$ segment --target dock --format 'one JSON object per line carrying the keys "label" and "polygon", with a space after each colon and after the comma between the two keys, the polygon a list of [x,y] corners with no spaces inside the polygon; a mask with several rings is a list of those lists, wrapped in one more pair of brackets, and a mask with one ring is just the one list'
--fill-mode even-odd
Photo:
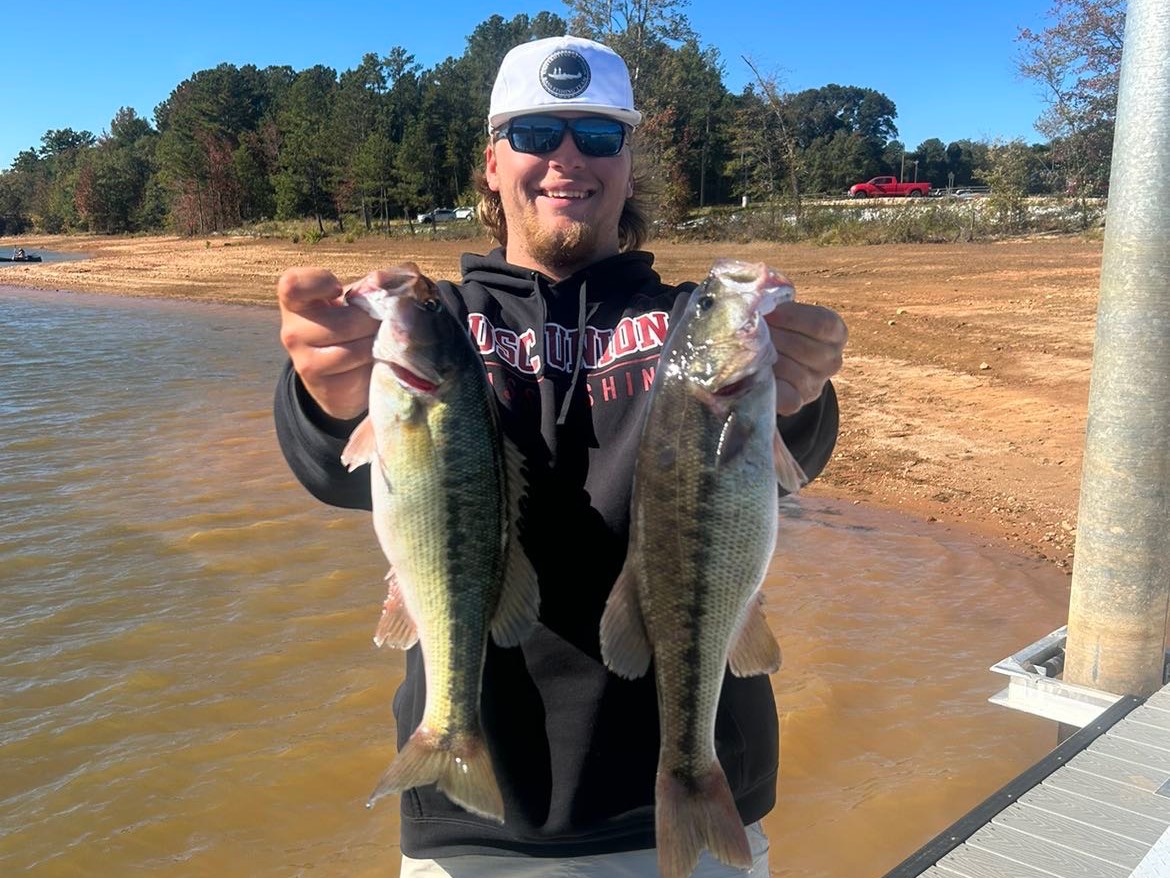
{"label": "dock", "polygon": [[1055,748],[1046,758],[998,791],[890,872],[884,878],[1152,878],[1170,877],[1170,685],[1146,699],[1126,696]]}

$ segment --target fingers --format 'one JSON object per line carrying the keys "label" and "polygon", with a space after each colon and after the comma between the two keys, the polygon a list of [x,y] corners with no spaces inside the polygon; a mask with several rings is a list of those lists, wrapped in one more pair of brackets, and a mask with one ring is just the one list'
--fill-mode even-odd
{"label": "fingers", "polygon": [[819,397],[827,381],[840,370],[848,330],[840,316],[830,309],[820,306],[792,302],[779,306],[767,316],[772,341],[779,355],[773,367],[776,384],[776,409],[780,415],[792,414]]}
{"label": "fingers", "polygon": [[341,295],[342,289],[339,281],[332,273],[324,269],[314,268],[293,268],[285,271],[278,280],[277,287],[278,301],[282,311],[286,310],[297,313],[319,307],[331,300],[336,300]]}
{"label": "fingers", "polygon": [[776,386],[776,409],[778,414],[785,415],[794,414],[805,405],[817,399],[823,391],[824,386],[830,375],[811,370],[806,366],[781,353],[773,367]]}
{"label": "fingers", "polygon": [[843,349],[847,339],[847,328],[841,317],[833,310],[823,306],[797,302],[787,302],[778,306],[766,315],[765,319],[771,329],[787,330],[819,341]]}
{"label": "fingers", "polygon": [[342,288],[335,275],[322,269],[298,268],[286,271],[277,282],[277,295],[281,313],[281,339],[304,386],[323,411],[333,418],[348,419],[361,414],[367,407],[373,342],[379,323],[359,309],[345,306],[341,298]]}
{"label": "fingers", "polygon": [[306,389],[323,411],[334,419],[347,420],[362,414],[368,407],[370,379],[373,362],[372,353],[372,338],[366,338],[324,347],[305,346],[297,349],[297,354],[290,353],[293,359],[293,365]]}

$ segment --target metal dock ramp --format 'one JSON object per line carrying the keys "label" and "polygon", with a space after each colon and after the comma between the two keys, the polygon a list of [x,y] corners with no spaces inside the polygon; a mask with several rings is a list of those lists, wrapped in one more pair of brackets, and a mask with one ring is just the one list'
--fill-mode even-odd
{"label": "metal dock ramp", "polygon": [[1155,878],[1170,878],[1170,686],[1144,700],[1126,696],[1051,752],[1044,760],[1018,777],[887,874],[885,878]]}

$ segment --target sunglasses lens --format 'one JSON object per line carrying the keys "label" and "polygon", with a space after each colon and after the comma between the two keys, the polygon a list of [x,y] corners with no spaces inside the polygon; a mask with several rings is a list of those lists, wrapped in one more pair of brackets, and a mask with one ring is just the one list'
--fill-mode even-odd
{"label": "sunglasses lens", "polygon": [[514,119],[508,127],[508,139],[513,149],[520,152],[534,154],[541,154],[553,151],[560,145],[566,127],[565,120],[552,117],[531,116]]}
{"label": "sunglasses lens", "polygon": [[588,117],[574,120],[570,123],[576,144],[583,154],[598,157],[607,157],[616,155],[621,151],[624,141],[625,130],[622,123],[607,118]]}
{"label": "sunglasses lens", "polygon": [[547,116],[526,116],[513,119],[506,129],[507,137],[512,148],[520,153],[543,154],[556,150],[561,144],[566,128],[572,130],[574,142],[583,154],[595,157],[608,157],[618,155],[624,143],[625,128],[619,121],[600,117],[587,117],[569,120],[563,118]]}

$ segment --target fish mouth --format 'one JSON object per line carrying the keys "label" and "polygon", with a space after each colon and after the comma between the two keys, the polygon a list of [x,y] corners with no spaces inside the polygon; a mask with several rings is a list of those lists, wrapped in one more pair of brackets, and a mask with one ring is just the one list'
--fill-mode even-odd
{"label": "fish mouth", "polygon": [[765,380],[774,380],[770,368],[776,357],[773,348],[770,356],[768,350],[755,357],[731,373],[709,390],[711,397],[724,400],[739,398]]}
{"label": "fish mouth", "polygon": [[433,395],[439,390],[440,382],[438,376],[423,374],[401,363],[393,361],[378,359],[377,361],[389,367],[399,384],[410,391],[426,395]]}
{"label": "fish mouth", "polygon": [[765,380],[773,380],[771,368],[779,356],[760,318],[750,320],[738,333],[734,353],[729,351],[725,365],[708,385],[711,397],[724,400],[738,398]]}
{"label": "fish mouth", "polygon": [[[754,337],[760,334],[760,328],[761,318],[773,308],[774,304],[764,310],[760,310],[757,306],[753,305],[753,309],[745,321],[736,331],[736,336],[741,339]],[[761,298],[761,305],[766,305],[767,302]]]}
{"label": "fish mouth", "polygon": [[755,372],[742,378],[735,380],[716,389],[712,395],[719,398],[733,398],[742,394],[754,383],[755,377]]}

